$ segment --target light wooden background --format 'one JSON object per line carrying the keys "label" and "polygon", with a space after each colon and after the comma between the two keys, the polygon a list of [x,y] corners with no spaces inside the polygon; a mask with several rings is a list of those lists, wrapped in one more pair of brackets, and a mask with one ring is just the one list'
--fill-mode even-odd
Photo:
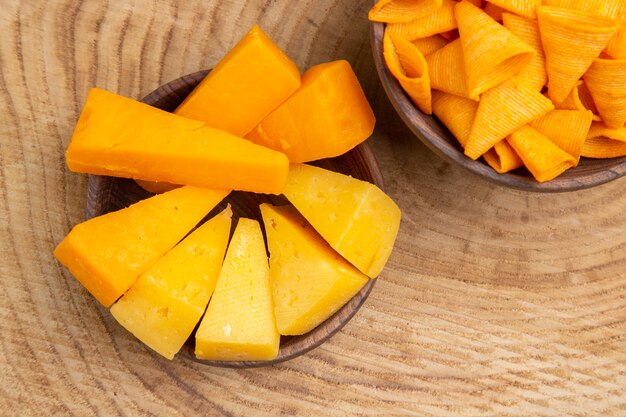
{"label": "light wooden background", "polygon": [[[274,415],[333,416],[363,415],[524,416],[626,416],[626,178],[590,191],[561,195],[532,195],[490,185],[438,159],[413,138],[394,113],[378,83],[370,52],[366,17],[369,1],[335,0],[201,1],[95,0],[0,0],[0,416],[117,416]],[[86,176],[67,173],[63,153],[89,87],[98,86],[138,99],[164,82],[213,65],[256,21],[304,68],[320,62],[344,57],[353,64],[378,116],[377,132],[372,142],[389,191],[405,212],[396,248],[373,293],[355,319],[325,345],[296,360],[266,369],[244,370],[214,369],[179,359],[170,363],[142,346],[110,317],[51,256],[56,243],[83,217]]]}

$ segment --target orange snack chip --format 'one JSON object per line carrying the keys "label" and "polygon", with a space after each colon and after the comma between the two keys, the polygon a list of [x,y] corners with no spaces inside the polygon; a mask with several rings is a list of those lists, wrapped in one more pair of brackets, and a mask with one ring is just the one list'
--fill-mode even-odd
{"label": "orange snack chip", "polygon": [[430,14],[441,6],[443,0],[379,0],[370,10],[368,14],[369,20],[373,21],[391,23],[402,23],[421,18]]}

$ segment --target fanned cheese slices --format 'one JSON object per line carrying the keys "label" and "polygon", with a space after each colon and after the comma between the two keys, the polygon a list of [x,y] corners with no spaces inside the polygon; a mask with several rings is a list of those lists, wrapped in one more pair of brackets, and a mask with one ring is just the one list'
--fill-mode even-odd
{"label": "fanned cheese slices", "polygon": [[602,119],[607,126],[615,128],[622,127],[626,122],[626,59],[615,60],[597,58],[584,75],[584,81],[588,88],[595,104]]}
{"label": "fanned cheese slices", "polygon": [[538,182],[545,182],[553,179],[568,169],[574,166],[575,159],[552,142],[546,136],[529,126],[524,126],[509,136],[507,140],[520,157],[525,165]]}
{"label": "fanned cheese slices", "polygon": [[533,48],[523,42],[508,30],[489,17],[484,11],[463,0],[455,8],[455,14],[457,19],[463,52],[469,97],[477,100],[481,94],[489,89],[498,85],[517,73],[532,60],[536,54]]}
{"label": "fanned cheese slices", "polygon": [[421,18],[405,23],[396,23],[388,24],[387,28],[391,34],[395,34],[403,37],[409,40],[413,40],[434,35],[455,29],[457,26],[454,14],[454,8],[457,3],[451,0],[443,0],[442,6],[437,9],[432,13]]}
{"label": "fanned cheese slices", "polygon": [[478,107],[478,103],[474,101],[454,95],[437,91],[433,91],[432,104],[434,113],[446,126],[456,138],[463,147],[466,145],[476,113]]}
{"label": "fanned cheese slices", "polygon": [[598,110],[588,89],[581,79],[565,100],[561,103],[556,103],[555,106],[557,109],[570,110],[588,110],[592,112],[594,121],[599,121],[601,120],[598,114]]}
{"label": "fanned cheese slices", "polygon": [[405,91],[420,110],[426,114],[432,114],[431,95],[431,90],[428,67],[424,57],[417,47],[407,40],[396,35],[392,35],[385,33],[384,40],[384,55],[386,63],[390,71],[399,82]]}
{"label": "fanned cheese slices", "polygon": [[462,97],[469,98],[468,88],[467,88],[461,41],[458,39],[426,57],[430,80],[431,88]]}
{"label": "fanned cheese slices", "polygon": [[508,13],[503,13],[503,25],[524,42],[533,48],[536,54],[533,58],[516,76],[530,85],[540,91],[547,82],[547,75],[545,61],[545,55],[543,51],[539,29],[537,21],[529,19]]}
{"label": "fanned cheese slices", "polygon": [[380,0],[373,6],[368,15],[369,20],[373,21],[391,23],[401,23],[406,22],[420,18],[430,14],[441,6],[443,0]]}
{"label": "fanned cheese slices", "polygon": [[488,91],[482,96],[478,106],[475,119],[465,150],[465,154],[472,159],[477,159],[497,143],[518,129],[554,109],[552,102],[536,90],[525,83],[514,78]]}
{"label": "fanned cheese slices", "polygon": [[541,0],[487,0],[488,2],[498,6],[499,7],[506,10],[528,18],[536,18],[536,9],[541,6],[542,3]]}
{"label": "fanned cheese slices", "polygon": [[582,152],[582,156],[589,158],[601,159],[608,158],[612,158],[626,156],[626,142],[610,139],[603,137],[589,138],[584,144]]}
{"label": "fanned cheese slices", "polygon": [[412,42],[419,50],[425,57],[431,54],[444,47],[448,42],[446,39],[439,35],[435,35],[424,38],[417,39]]}
{"label": "fanned cheese slices", "polygon": [[556,145],[569,154],[574,157],[577,165],[581,155],[583,146],[592,123],[593,114],[587,110],[555,110],[530,123],[530,125],[538,131],[549,138]]}
{"label": "fanned cheese slices", "polygon": [[524,166],[523,162],[516,152],[505,139],[497,143],[493,148],[486,152],[483,156],[486,162],[498,173],[502,174]]}
{"label": "fanned cheese slices", "polygon": [[545,52],[548,77],[548,94],[554,102],[559,103],[565,100],[578,81],[606,46],[617,28],[612,19],[598,16],[575,10],[551,7],[540,7],[537,12],[543,47]]}

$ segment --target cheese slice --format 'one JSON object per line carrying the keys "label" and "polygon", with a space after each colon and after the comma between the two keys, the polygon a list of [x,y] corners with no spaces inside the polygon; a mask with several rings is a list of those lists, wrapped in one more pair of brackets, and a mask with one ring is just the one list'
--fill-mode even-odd
{"label": "cheese slice", "polygon": [[254,361],[274,359],[278,353],[280,337],[276,327],[269,278],[269,269],[264,240],[259,223],[255,220],[240,218],[229,246],[215,290],[206,312],[196,333],[196,356],[201,359],[225,361]]}
{"label": "cheese slice", "polygon": [[263,203],[260,208],[263,216],[270,255],[270,278],[275,309],[277,328],[281,335],[299,335],[310,331],[331,316],[352,298],[368,281],[368,277],[359,271],[331,248],[328,244],[292,206],[273,206]]}
{"label": "cheese slice", "polygon": [[163,356],[171,360],[189,337],[205,310],[214,289],[226,250],[231,226],[231,209],[227,209],[202,225],[171,250],[152,267],[138,278],[137,282],[111,307],[111,313],[120,324],[148,346]]}
{"label": "cheese slice", "polygon": [[399,228],[401,215],[400,210],[393,200],[375,185],[338,173],[305,164],[291,164],[288,181],[283,193],[288,199],[330,245],[334,249],[367,276],[374,277],[379,275],[391,253]]}
{"label": "cheese slice", "polygon": [[141,201],[124,209],[97,217],[76,225],[57,247],[54,255],[103,306],[108,307],[127,291],[140,275],[150,268],[160,258],[173,247],[204,217],[227,195],[228,191],[207,189],[189,186],[185,186]]}

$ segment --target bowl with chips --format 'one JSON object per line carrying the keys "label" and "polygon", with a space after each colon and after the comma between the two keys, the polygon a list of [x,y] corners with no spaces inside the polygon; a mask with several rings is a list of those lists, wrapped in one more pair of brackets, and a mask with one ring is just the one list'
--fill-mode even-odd
{"label": "bowl with chips", "polygon": [[369,13],[371,42],[376,68],[389,99],[404,122],[425,145],[441,157],[489,180],[511,188],[541,192],[562,192],[586,189],[626,175],[626,4],[620,0],[549,0],[538,5],[536,1],[494,0],[489,2],[441,0],[412,1],[382,0],[374,3]]}

